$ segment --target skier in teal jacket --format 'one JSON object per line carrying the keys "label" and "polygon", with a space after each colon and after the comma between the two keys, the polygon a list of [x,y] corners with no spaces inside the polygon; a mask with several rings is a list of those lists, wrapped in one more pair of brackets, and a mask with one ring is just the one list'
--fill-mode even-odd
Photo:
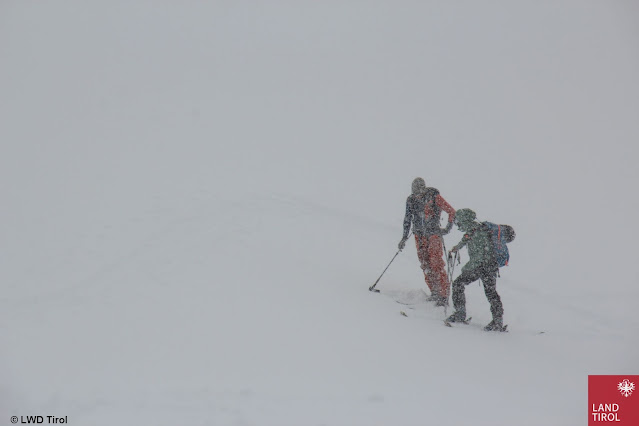
{"label": "skier in teal jacket", "polygon": [[484,329],[488,331],[503,331],[503,306],[499,295],[496,289],[496,281],[498,270],[498,266],[491,237],[491,230],[481,223],[477,222],[475,212],[469,209],[459,209],[456,214],[455,221],[460,231],[465,232],[461,241],[449,251],[453,254],[467,245],[470,260],[462,268],[460,276],[455,279],[452,285],[452,298],[455,311],[446,321],[451,322],[460,322],[466,320],[465,286],[479,279],[483,282],[485,294],[489,302],[493,319]]}

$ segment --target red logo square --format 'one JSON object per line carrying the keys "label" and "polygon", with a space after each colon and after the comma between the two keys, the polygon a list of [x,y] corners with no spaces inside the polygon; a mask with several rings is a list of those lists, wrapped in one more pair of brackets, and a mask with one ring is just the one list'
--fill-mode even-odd
{"label": "red logo square", "polygon": [[588,426],[599,426],[605,424],[612,424],[618,426],[639,426],[639,375],[588,375],[588,393],[589,415]]}

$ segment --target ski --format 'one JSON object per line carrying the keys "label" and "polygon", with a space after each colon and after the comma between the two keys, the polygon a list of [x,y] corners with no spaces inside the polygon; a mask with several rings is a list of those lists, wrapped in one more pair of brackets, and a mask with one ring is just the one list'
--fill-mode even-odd
{"label": "ski", "polygon": [[499,328],[487,329],[488,326],[484,327],[484,331],[489,332],[493,331],[498,332],[508,332],[507,327],[508,327],[507,323],[506,325],[502,325],[501,328]]}
{"label": "ski", "polygon": [[[472,318],[473,317],[470,317],[466,320],[462,321],[454,321],[457,323],[461,323],[467,325],[469,324]],[[444,320],[444,324],[448,327],[453,327],[451,322],[447,320]]]}
{"label": "ski", "polygon": [[397,300],[394,301],[397,303],[406,306],[410,309],[414,309],[414,305],[415,306],[421,303],[419,302],[405,302]]}

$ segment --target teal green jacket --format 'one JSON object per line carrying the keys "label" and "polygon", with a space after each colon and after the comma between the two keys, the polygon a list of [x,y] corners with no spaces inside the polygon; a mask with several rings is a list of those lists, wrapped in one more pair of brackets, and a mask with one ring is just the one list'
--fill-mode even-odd
{"label": "teal green jacket", "polygon": [[457,245],[452,248],[457,251],[467,245],[470,260],[462,267],[462,272],[475,269],[481,266],[498,269],[490,230],[483,226],[481,223],[473,222],[468,232],[466,232],[462,239]]}

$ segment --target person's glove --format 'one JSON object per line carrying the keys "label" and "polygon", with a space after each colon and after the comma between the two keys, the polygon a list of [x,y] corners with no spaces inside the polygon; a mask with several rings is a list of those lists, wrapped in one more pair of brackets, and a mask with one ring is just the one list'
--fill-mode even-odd
{"label": "person's glove", "polygon": [[405,244],[407,240],[407,238],[402,238],[398,245],[399,250],[403,250],[405,246]]}
{"label": "person's glove", "polygon": [[440,234],[442,235],[446,235],[451,231],[453,224],[453,222],[448,222],[446,228],[440,229]]}

